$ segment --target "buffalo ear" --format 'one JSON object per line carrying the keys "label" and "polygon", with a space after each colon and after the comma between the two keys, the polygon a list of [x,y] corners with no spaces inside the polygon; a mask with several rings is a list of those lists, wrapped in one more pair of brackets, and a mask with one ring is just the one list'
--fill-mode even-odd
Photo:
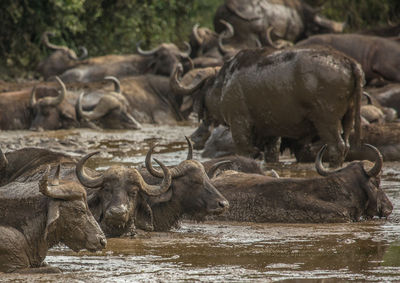
{"label": "buffalo ear", "polygon": [[45,230],[44,239],[47,239],[47,234],[48,236],[49,231],[51,231],[56,223],[56,221],[59,217],[60,216],[59,209],[60,202],[59,201],[51,200],[49,203],[48,211],[47,216],[47,221]]}

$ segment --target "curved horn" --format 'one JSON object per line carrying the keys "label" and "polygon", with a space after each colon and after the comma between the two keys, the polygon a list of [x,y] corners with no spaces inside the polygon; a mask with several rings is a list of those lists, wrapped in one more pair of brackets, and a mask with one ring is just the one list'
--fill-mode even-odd
{"label": "curved horn", "polygon": [[93,188],[100,187],[102,184],[104,179],[102,175],[98,177],[92,177],[87,175],[84,170],[84,165],[87,160],[92,156],[99,153],[98,151],[96,152],[90,153],[85,156],[80,160],[76,166],[76,174],[78,179],[82,185],[86,187]]}
{"label": "curved horn", "polygon": [[91,120],[96,120],[101,118],[114,109],[121,107],[121,101],[119,101],[116,97],[111,94],[107,94],[100,99],[98,103],[92,111],[84,111],[82,107],[82,101],[84,94],[85,93],[81,93],[78,99],[76,107],[79,116],[90,121]]}
{"label": "curved horn", "polygon": [[40,103],[44,105],[51,106],[56,106],[60,104],[64,99],[66,95],[66,89],[65,85],[62,81],[58,76],[55,76],[55,78],[61,87],[61,93],[56,97],[47,97],[40,99],[41,101]]}
{"label": "curved horn", "polygon": [[317,171],[319,175],[323,176],[327,176],[331,174],[333,171],[331,172],[324,167],[322,163],[322,158],[325,151],[327,147],[327,144],[326,144],[322,146],[318,153],[316,157],[315,163],[316,171]]}
{"label": "curved horn", "polygon": [[277,49],[281,49],[286,47],[293,46],[293,44],[292,42],[281,39],[280,39],[275,42],[272,40],[271,33],[274,32],[275,36],[274,28],[273,26],[269,26],[266,32],[266,39],[269,45],[274,48]]}
{"label": "curved horn", "polygon": [[280,178],[279,174],[273,169],[270,170],[272,177],[279,178]]}
{"label": "curved horn", "polygon": [[271,36],[271,32],[272,32],[274,28],[273,26],[269,26],[266,32],[266,38],[269,45],[274,48],[279,49],[280,49],[278,45],[274,42],[273,41]]}
{"label": "curved horn", "polygon": [[170,79],[170,87],[173,92],[179,95],[184,96],[190,95],[202,86],[203,82],[207,79],[208,79],[208,75],[199,81],[192,81],[192,83],[188,86],[183,86],[179,80],[178,79],[182,74],[183,72],[183,68],[181,64],[179,64],[181,63],[177,64]]}
{"label": "curved horn", "polygon": [[63,50],[68,51],[69,49],[69,48],[65,46],[61,46],[53,44],[49,42],[48,36],[50,36],[54,37],[56,35],[52,32],[47,31],[43,33],[42,37],[42,41],[46,47],[47,47],[54,50]]}
{"label": "curved horn", "polygon": [[82,106],[82,100],[85,93],[83,91],[79,96],[78,100],[77,101],[76,109],[78,113],[78,116],[85,119],[90,120],[90,117],[83,111]]}
{"label": "curved horn", "polygon": [[230,160],[222,160],[224,161],[220,161],[216,163],[208,170],[207,174],[211,180],[214,176],[215,178],[215,173],[216,173],[219,167],[225,164],[229,164],[233,162]]}
{"label": "curved horn", "polygon": [[366,171],[366,174],[370,177],[374,177],[378,175],[381,171],[383,164],[383,159],[381,154],[377,148],[369,144],[363,144],[363,146],[365,146],[373,150],[376,156],[374,166],[368,171]]}
{"label": "curved horn", "polygon": [[32,89],[30,97],[30,102],[29,104],[32,109],[36,104],[37,103],[36,100],[36,87],[35,85]]}
{"label": "curved horn", "polygon": [[185,137],[186,140],[188,145],[188,150],[187,159],[185,160],[192,160],[193,158],[193,144],[191,140],[191,139],[186,136]]}
{"label": "curved horn", "polygon": [[141,42],[140,40],[136,45],[137,50],[138,54],[145,56],[150,56],[156,53],[161,47],[161,46],[155,48],[151,50],[147,51],[142,50],[140,46]]}
{"label": "curved horn", "polygon": [[363,95],[367,98],[367,103],[368,105],[372,105],[373,103],[372,104],[372,99],[370,95],[370,94],[365,91],[363,91]]}
{"label": "curved horn", "polygon": [[48,197],[56,199],[69,200],[75,200],[82,199],[86,201],[86,191],[82,187],[77,185],[77,183],[71,182],[64,185],[63,184],[49,185],[48,182],[48,178],[50,170],[50,164],[48,166],[45,173],[39,182],[39,191],[44,195]]}
{"label": "curved horn", "polygon": [[223,44],[223,39],[228,39],[233,37],[234,35],[234,29],[232,25],[226,21],[222,20],[219,21],[228,28],[226,30],[222,32],[218,35],[218,46],[220,53],[224,55],[228,53],[229,53],[229,49],[226,48]]}
{"label": "curved horn", "polygon": [[181,57],[185,58],[189,58],[190,55],[192,51],[191,47],[189,43],[185,41],[184,44],[185,45],[187,49],[186,51],[182,51],[179,53]]}
{"label": "curved horn", "polygon": [[104,80],[109,80],[113,82],[114,86],[114,92],[121,93],[121,89],[120,82],[116,77],[112,76],[108,76],[104,77]]}
{"label": "curved horn", "polygon": [[155,147],[158,145],[156,144],[154,145],[152,145],[146,155],[145,162],[146,168],[150,174],[156,177],[161,178],[163,177],[163,173],[155,169],[154,168],[151,163],[151,156]]}
{"label": "curved horn", "polygon": [[78,60],[81,60],[87,57],[88,56],[88,52],[87,48],[83,46],[79,46],[79,48],[78,48],[82,53],[78,58]]}
{"label": "curved horn", "polygon": [[3,170],[4,172],[8,164],[8,161],[5,155],[2,151],[0,147],[0,174]]}
{"label": "curved horn", "polygon": [[[160,171],[154,168],[151,163],[151,156],[155,147],[158,145],[156,144],[151,146],[146,156],[145,162],[146,168],[150,174],[156,177],[161,178],[165,175]],[[172,178],[175,178],[180,176],[185,172],[186,168],[187,167],[183,164],[179,164],[179,165],[171,169],[171,174]],[[191,160],[192,159],[193,151],[193,147],[191,141],[186,137],[185,137],[187,141],[188,145],[188,151],[187,160]]]}
{"label": "curved horn", "polygon": [[172,180],[172,178],[170,170],[160,161],[156,159],[154,159],[160,166],[161,167],[163,172],[162,174],[164,178],[160,186],[155,186],[149,185],[145,182],[140,174],[137,175],[141,176],[139,178],[140,187],[147,195],[152,196],[157,196],[162,194],[166,192],[169,188],[171,184]]}
{"label": "curved horn", "polygon": [[192,31],[193,35],[197,43],[200,45],[203,43],[203,40],[198,33],[198,29],[200,25],[197,23],[193,26]]}

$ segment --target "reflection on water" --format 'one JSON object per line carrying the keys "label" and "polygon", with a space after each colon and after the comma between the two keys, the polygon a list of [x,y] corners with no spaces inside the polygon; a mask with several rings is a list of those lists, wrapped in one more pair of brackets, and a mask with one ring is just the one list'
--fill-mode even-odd
{"label": "reflection on water", "polygon": [[[56,280],[62,282],[90,282],[175,281],[244,282],[295,281],[314,282],[347,282],[351,280],[359,281],[392,282],[400,281],[400,192],[400,162],[385,163],[382,185],[394,204],[393,214],[386,220],[376,220],[360,223],[315,225],[293,224],[266,224],[219,222],[196,223],[190,222],[182,222],[182,227],[169,233],[143,232],[133,239],[119,238],[109,240],[107,250],[93,254],[86,252],[75,253],[64,247],[58,247],[51,250],[46,260],[49,264],[60,267],[65,273],[53,275],[43,274],[30,275],[0,274],[0,282],[26,280],[41,282]],[[40,133],[22,132],[6,132],[1,138],[2,149],[10,149],[25,146],[37,146],[55,148],[79,156],[91,151],[100,150],[102,154],[89,165],[102,169],[116,163],[123,163],[127,165],[141,165],[150,145],[154,143],[160,144],[157,151],[161,160],[170,165],[176,164],[185,158],[187,153],[184,135],[188,135],[193,131],[192,127],[184,126],[176,128],[172,127],[145,126],[143,131],[117,131],[101,133],[88,130],[77,130]],[[289,157],[285,157],[281,163],[263,165],[267,169],[274,168],[282,176],[308,177],[315,175],[313,164],[297,164]],[[199,158],[199,152],[195,152],[195,157]]]}

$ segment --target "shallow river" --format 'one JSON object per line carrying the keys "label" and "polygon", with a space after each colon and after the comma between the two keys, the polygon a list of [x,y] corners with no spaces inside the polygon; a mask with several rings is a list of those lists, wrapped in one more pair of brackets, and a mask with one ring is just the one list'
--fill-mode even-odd
{"label": "shallow river", "polygon": [[[189,222],[182,223],[181,228],[167,233],[141,232],[133,239],[121,238],[109,239],[107,249],[101,252],[91,253],[84,251],[75,253],[63,246],[52,248],[46,259],[47,263],[60,268],[65,272],[56,275],[40,274],[30,275],[0,274],[0,282],[20,282],[25,280],[39,282],[57,281],[62,282],[123,282],[148,281],[171,282],[184,281],[223,282],[267,282],[271,281],[300,282],[341,282],[355,281],[400,282],[400,162],[385,163],[382,184],[394,205],[394,210],[387,220],[376,220],[358,223],[315,225],[317,224],[267,224],[216,222],[195,223]],[[3,151],[29,146],[37,146],[67,152],[78,157],[92,151],[100,150],[102,154],[88,166],[103,169],[114,163],[122,163],[132,166],[143,165],[145,155],[150,145],[156,142],[160,145],[156,156],[168,165],[173,165],[184,159],[187,153],[184,135],[188,135],[193,131],[193,127],[185,125],[177,127],[145,125],[142,131],[120,131],[98,132],[90,130],[72,130],[49,132],[30,132],[24,131],[0,132],[0,145]],[[277,164],[263,164],[264,168],[273,168],[283,176],[315,176],[313,164],[297,164],[287,155]],[[195,152],[195,158],[200,159],[200,152]]]}

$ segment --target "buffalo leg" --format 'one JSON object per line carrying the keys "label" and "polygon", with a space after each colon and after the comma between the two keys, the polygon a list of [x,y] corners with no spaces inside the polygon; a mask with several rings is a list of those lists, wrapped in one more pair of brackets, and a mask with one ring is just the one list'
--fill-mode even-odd
{"label": "buffalo leg", "polygon": [[230,127],[232,135],[233,140],[236,148],[236,152],[241,155],[249,157],[254,158],[258,157],[259,153],[259,149],[254,146],[253,127],[252,123],[248,122],[246,118],[237,117],[233,122],[232,120]]}

